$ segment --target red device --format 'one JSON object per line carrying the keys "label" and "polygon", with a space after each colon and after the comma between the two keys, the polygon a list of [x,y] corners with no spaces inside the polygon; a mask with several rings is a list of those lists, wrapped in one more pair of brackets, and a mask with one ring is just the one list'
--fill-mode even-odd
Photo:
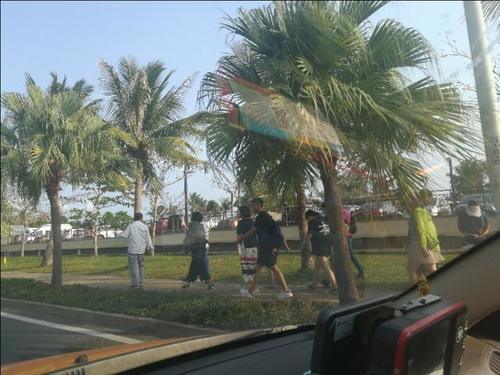
{"label": "red device", "polygon": [[368,374],[412,375],[419,374],[437,374],[450,375],[458,373],[462,354],[466,328],[465,321],[466,307],[461,303],[453,303],[434,296],[426,296],[409,301],[399,308],[400,315],[381,323],[374,329],[370,347]]}

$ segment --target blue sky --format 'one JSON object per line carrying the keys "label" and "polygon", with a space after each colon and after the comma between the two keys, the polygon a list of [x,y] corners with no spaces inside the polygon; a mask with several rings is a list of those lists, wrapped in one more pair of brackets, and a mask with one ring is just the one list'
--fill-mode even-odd
{"label": "blue sky", "polygon": [[[116,64],[121,56],[134,55],[141,64],[158,58],[176,71],[172,82],[177,83],[196,72],[198,77],[186,99],[186,115],[196,111],[196,94],[201,76],[214,68],[218,58],[227,48],[227,32],[219,27],[225,14],[234,15],[239,7],[250,8],[259,6],[267,2],[222,1],[218,2],[58,2],[9,2],[1,2],[1,91],[24,91],[24,75],[28,71],[41,86],[48,86],[50,71],[67,76],[70,82],[84,78],[96,87],[96,96],[100,95],[98,84],[98,64],[101,59]],[[459,49],[469,52],[462,1],[426,2],[392,2],[372,18],[374,23],[383,18],[394,18],[406,25],[415,27],[431,42],[438,54],[449,50],[446,40],[455,40]],[[438,76],[443,80],[459,80],[469,84],[473,83],[472,70],[465,59],[448,57],[440,61],[441,69]],[[190,190],[201,193],[207,198],[220,198],[226,194],[201,173],[197,173],[191,179]],[[448,187],[445,168],[439,168],[435,173],[436,187]],[[176,196],[182,191],[182,183],[170,186],[171,195]],[[498,38],[490,24],[490,40]],[[440,159],[433,159],[431,163],[440,163]],[[201,156],[205,157],[202,149]]]}

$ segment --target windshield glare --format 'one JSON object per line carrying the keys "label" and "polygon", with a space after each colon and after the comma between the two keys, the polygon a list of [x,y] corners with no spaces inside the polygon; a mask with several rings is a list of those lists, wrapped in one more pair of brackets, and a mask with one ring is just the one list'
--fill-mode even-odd
{"label": "windshield glare", "polygon": [[[39,2],[2,2],[1,27],[1,211],[1,299],[18,300],[2,307],[2,364],[69,352],[163,339],[179,339],[237,331],[314,323],[321,311],[402,291],[428,278],[429,274],[499,231],[498,118],[497,105],[499,82],[498,12],[484,1],[479,15],[481,48],[471,48],[467,2],[362,1],[102,2]],[[60,306],[87,311],[72,314]],[[152,319],[139,326],[136,317]]]}

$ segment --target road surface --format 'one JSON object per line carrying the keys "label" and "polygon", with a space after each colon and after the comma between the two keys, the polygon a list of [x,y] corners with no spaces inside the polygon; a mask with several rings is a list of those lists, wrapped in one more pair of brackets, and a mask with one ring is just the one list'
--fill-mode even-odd
{"label": "road surface", "polygon": [[94,349],[118,345],[139,343],[161,338],[182,338],[215,334],[205,329],[166,322],[79,310],[48,305],[2,299],[1,316],[1,364],[3,364],[90,349]]}

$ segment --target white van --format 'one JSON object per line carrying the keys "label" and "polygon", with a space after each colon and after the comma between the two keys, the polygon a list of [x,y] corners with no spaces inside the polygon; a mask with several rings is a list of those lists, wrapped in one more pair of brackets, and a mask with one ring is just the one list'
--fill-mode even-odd
{"label": "white van", "polygon": [[[36,238],[41,239],[43,238],[48,239],[50,235],[51,229],[51,224],[46,224],[44,225],[43,225],[28,236],[27,241],[28,242],[36,242]],[[69,224],[61,224],[62,239],[71,239],[73,235],[72,228],[73,227]]]}

